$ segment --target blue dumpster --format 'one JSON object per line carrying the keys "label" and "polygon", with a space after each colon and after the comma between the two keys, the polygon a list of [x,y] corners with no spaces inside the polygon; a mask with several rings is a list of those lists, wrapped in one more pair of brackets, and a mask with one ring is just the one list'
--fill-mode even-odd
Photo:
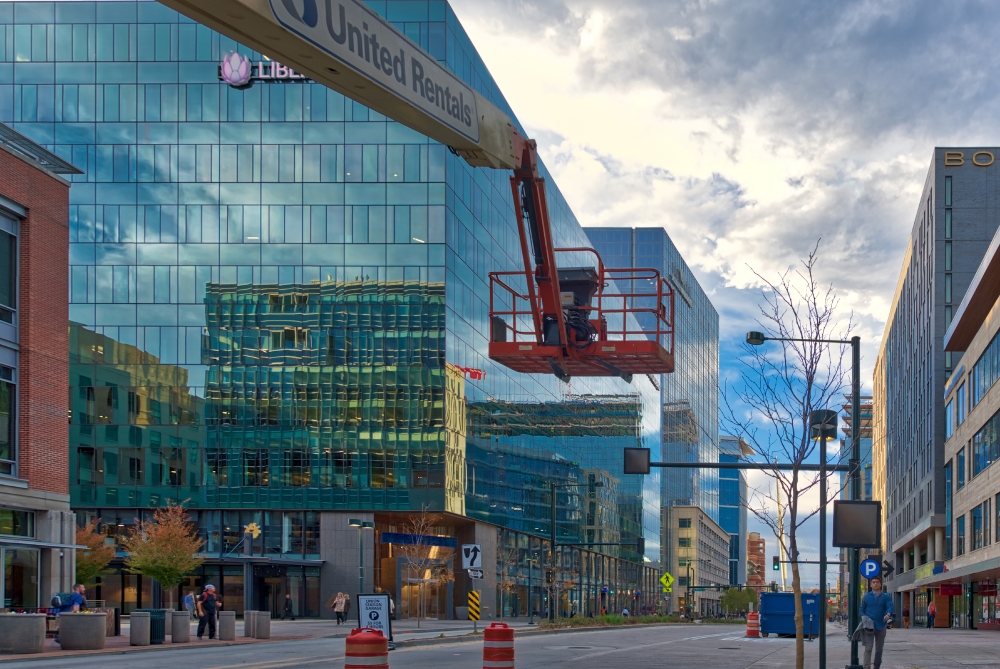
{"label": "blue dumpster", "polygon": [[[760,628],[761,636],[765,637],[770,634],[795,636],[795,617],[794,593],[768,593],[760,593]],[[819,594],[801,593],[803,616],[803,633],[806,637],[819,635]]]}

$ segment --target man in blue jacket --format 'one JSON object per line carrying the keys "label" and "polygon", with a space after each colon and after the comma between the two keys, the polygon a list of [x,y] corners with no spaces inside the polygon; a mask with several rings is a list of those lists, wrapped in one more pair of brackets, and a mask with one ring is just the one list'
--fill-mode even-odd
{"label": "man in blue jacket", "polygon": [[874,631],[864,630],[863,643],[865,649],[864,660],[864,669],[872,669],[872,655],[873,645],[875,650],[874,663],[874,669],[880,669],[887,626],[892,617],[893,611],[892,598],[884,592],[881,578],[877,576],[870,580],[870,590],[862,599],[860,607],[860,614],[871,618],[875,627]]}

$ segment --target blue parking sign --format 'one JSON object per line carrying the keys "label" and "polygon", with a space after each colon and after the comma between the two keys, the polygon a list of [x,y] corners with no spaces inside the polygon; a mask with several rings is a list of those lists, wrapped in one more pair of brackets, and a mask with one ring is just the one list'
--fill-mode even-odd
{"label": "blue parking sign", "polygon": [[881,565],[877,560],[871,559],[866,559],[860,563],[860,573],[863,578],[871,579],[881,575]]}

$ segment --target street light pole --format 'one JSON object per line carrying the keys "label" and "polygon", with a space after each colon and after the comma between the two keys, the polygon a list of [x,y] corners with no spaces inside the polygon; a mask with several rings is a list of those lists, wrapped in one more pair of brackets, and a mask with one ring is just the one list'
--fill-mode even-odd
{"label": "street light pole", "polygon": [[[852,354],[852,393],[851,452],[850,493],[852,501],[862,500],[860,472],[861,453],[860,436],[860,337],[855,336],[851,338]],[[860,576],[860,553],[858,548],[849,548],[849,633],[853,633],[859,622],[859,614],[860,594],[859,590]],[[859,662],[858,641],[852,637],[849,669],[862,669]]]}
{"label": "street light pole", "polygon": [[554,481],[550,481],[550,515],[551,543],[552,557],[550,567],[552,570],[552,583],[550,584],[548,615],[549,620],[555,620],[554,584],[557,578],[555,568],[556,563],[557,537],[557,517],[556,494],[557,486]]}
{"label": "street light pole", "polygon": [[370,521],[365,521],[353,518],[349,520],[349,526],[353,526],[358,528],[359,558],[359,587],[358,594],[364,593],[364,570],[363,547],[363,531],[366,529],[374,529],[374,523]]}

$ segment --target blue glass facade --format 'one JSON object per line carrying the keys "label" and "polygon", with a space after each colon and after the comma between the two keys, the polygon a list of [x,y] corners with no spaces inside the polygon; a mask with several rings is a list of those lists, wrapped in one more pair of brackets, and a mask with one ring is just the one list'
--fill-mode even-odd
{"label": "blue glass facade", "polygon": [[[731,585],[747,584],[747,502],[748,498],[745,472],[737,470],[719,470],[719,525],[730,535],[729,554],[729,581]],[[719,463],[734,463],[743,460],[746,454],[743,448],[744,444],[737,438],[721,435]]]}
{"label": "blue glass facade", "polygon": [[[508,172],[471,168],[441,145],[317,84],[295,77],[260,79],[239,90],[219,81],[219,60],[234,51],[248,57],[262,73],[281,71],[266,58],[154,2],[71,2],[0,3],[0,119],[84,169],[71,188],[71,491],[74,506],[86,514],[129,524],[139,511],[175,500],[194,508],[209,550],[222,556],[236,545],[240,525],[252,519],[265,526],[264,548],[306,560],[318,555],[319,512],[326,510],[414,511],[429,508],[548,537],[548,482],[610,481],[615,512],[589,524],[585,489],[559,493],[559,538],[617,535],[623,542],[646,538],[646,563],[659,560],[660,477],[623,477],[620,446],[642,444],[660,455],[660,396],[648,379],[574,378],[571,384],[511,372],[487,359],[488,271],[520,269]],[[370,2],[370,6],[513,118],[512,113],[448,4],[434,1]],[[584,233],[550,177],[547,197],[558,246],[588,246]]]}
{"label": "blue glass facade", "polygon": [[[675,372],[660,377],[663,458],[667,461],[719,462],[718,402],[719,352],[719,320],[717,312],[663,228],[619,228],[587,227],[586,234],[608,268],[646,267],[658,270],[675,288]],[[662,505],[700,506],[716,523],[720,520],[719,480],[718,469],[668,469],[661,472]],[[664,535],[664,564],[670,564],[670,543]]]}

